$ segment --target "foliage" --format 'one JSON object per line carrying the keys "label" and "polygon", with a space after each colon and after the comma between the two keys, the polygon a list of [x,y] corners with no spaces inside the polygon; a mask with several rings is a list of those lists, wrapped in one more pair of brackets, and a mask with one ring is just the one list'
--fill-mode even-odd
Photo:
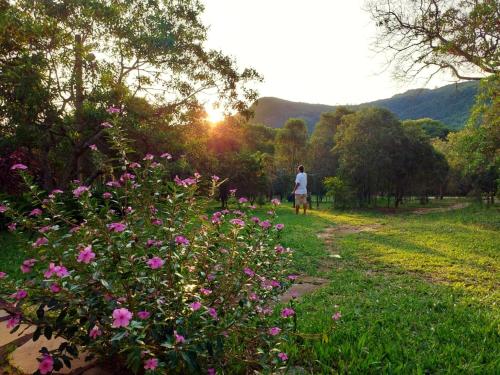
{"label": "foliage", "polygon": [[492,200],[497,193],[500,182],[500,101],[499,96],[500,80],[498,76],[493,76],[483,82],[482,86],[468,124],[462,131],[449,136],[449,157],[453,162],[455,166],[461,173],[463,178],[468,179],[472,185],[477,195],[484,193]]}
{"label": "foliage", "polygon": [[[244,198],[239,200],[240,210],[217,211],[207,218],[204,201],[198,194],[199,186],[203,185],[200,176],[168,179],[169,162],[167,153],[158,158],[148,153],[140,163],[130,162],[121,131],[116,124],[107,130],[112,143],[120,153],[119,178],[111,180],[103,187],[88,187],[75,182],[71,194],[56,190],[48,194],[39,189],[23,165],[15,166],[28,186],[33,205],[28,212],[17,211],[15,204],[1,205],[3,214],[13,219],[9,229],[17,233],[24,232],[18,237],[29,256],[20,266],[24,276],[17,278],[2,273],[1,296],[23,311],[22,315],[12,315],[9,323],[17,329],[22,322],[37,326],[33,338],[59,336],[68,341],[55,350],[41,349],[40,372],[47,368],[58,370],[78,354],[79,349],[100,356],[121,358],[128,368],[136,373],[141,367],[176,373],[197,372],[229,363],[249,363],[251,367],[268,370],[272,367],[279,367],[285,360],[278,348],[287,337],[287,329],[293,327],[293,319],[284,317],[272,332],[268,315],[272,312],[271,303],[292,282],[287,273],[291,252],[277,244],[283,226],[273,224],[275,213],[273,209],[265,219],[250,218]],[[236,339],[244,350],[227,352],[227,343]],[[217,188],[218,177],[213,177],[210,190]]]}
{"label": "foliage", "polygon": [[332,177],[326,177],[323,182],[325,187],[327,196],[331,196],[333,199],[333,208],[345,208],[353,206],[353,200],[352,188],[344,183],[339,177],[334,176]]}
{"label": "foliage", "polygon": [[307,126],[304,120],[296,118],[292,118],[287,120],[282,129],[278,131],[276,138],[276,152],[275,157],[277,166],[286,172],[293,174],[299,164],[303,164],[306,158],[306,150],[308,137],[307,130]]}
{"label": "foliage", "polygon": [[424,195],[442,190],[443,180],[447,172],[447,165],[443,156],[435,151],[422,130],[409,127],[403,127],[393,114],[384,109],[368,108],[344,117],[336,135],[334,151],[339,161],[339,177],[352,188],[359,205],[370,204],[373,197],[381,193],[390,196],[394,196],[396,207],[400,204],[404,196],[413,194]]}
{"label": "foliage", "polygon": [[[98,144],[103,151],[108,148],[101,124],[109,119],[106,108],[113,104],[131,115],[127,129],[133,134],[149,135],[135,125],[157,128],[199,121],[205,114],[199,99],[200,94],[210,94],[218,99],[222,108],[233,109],[248,116],[247,104],[256,99],[256,92],[247,86],[248,82],[261,79],[253,69],[238,69],[234,61],[220,52],[205,47],[207,29],[201,22],[202,5],[198,0],[187,1],[141,0],[108,2],[71,0],[34,2],[27,0],[12,2],[2,0],[0,24],[0,73],[0,129],[2,136],[11,138],[9,148],[0,150],[4,156],[20,145],[31,149],[45,169],[38,179],[47,190],[56,185],[67,186],[72,179],[78,178],[90,182],[102,173],[89,150],[89,145]],[[155,143],[148,135],[146,143]]]}
{"label": "foliage", "polygon": [[414,77],[427,68],[432,70],[431,76],[442,70],[450,71],[457,79],[480,80],[484,74],[499,74],[499,56],[498,46],[500,35],[497,22],[500,10],[498,0],[462,0],[454,2],[443,0],[426,0],[422,1],[402,0],[374,0],[368,3],[369,9],[379,31],[377,45],[384,54],[388,49],[393,53],[395,58],[391,60],[403,77]]}
{"label": "foliage", "polygon": [[337,160],[332,152],[334,145],[334,138],[343,116],[354,112],[344,107],[339,107],[333,112],[325,113],[321,114],[320,120],[316,125],[314,130],[310,138],[310,145],[308,155],[308,164],[312,171],[314,171],[316,177],[322,182],[325,177],[334,175],[338,166]]}
{"label": "foliage", "polygon": [[435,138],[446,139],[446,138],[450,131],[450,129],[445,126],[442,122],[428,118],[421,118],[423,119],[411,120],[406,120],[402,122],[402,126],[412,127],[423,130],[426,135],[430,138]]}

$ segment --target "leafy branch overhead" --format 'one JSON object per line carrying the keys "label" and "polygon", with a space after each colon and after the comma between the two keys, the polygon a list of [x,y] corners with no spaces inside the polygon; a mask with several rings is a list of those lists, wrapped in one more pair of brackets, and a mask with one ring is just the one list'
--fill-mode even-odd
{"label": "leafy branch overhead", "polygon": [[497,0],[462,0],[458,1],[438,0],[374,0],[368,2],[368,8],[378,28],[376,47],[379,52],[389,51],[391,62],[397,69],[396,74],[402,77],[414,77],[425,70],[430,70],[432,76],[441,71],[447,71],[458,79],[479,80],[490,74],[499,74],[499,62],[500,58],[498,46],[500,38],[500,29],[498,23],[500,16],[500,8]]}

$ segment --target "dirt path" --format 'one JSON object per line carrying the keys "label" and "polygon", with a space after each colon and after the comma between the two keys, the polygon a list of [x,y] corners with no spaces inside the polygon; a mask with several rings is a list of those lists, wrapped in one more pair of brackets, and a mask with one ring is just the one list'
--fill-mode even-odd
{"label": "dirt path", "polygon": [[465,208],[469,206],[469,203],[457,203],[448,207],[436,208],[421,208],[411,211],[411,213],[418,215],[420,215],[438,212],[444,212],[456,210]]}

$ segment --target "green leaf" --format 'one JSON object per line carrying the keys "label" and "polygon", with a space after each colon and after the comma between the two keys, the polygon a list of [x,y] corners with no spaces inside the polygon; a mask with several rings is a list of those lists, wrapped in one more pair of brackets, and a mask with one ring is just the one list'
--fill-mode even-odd
{"label": "green leaf", "polygon": [[123,331],[121,332],[120,332],[114,335],[111,339],[111,341],[118,341],[122,339],[127,336],[127,331]]}

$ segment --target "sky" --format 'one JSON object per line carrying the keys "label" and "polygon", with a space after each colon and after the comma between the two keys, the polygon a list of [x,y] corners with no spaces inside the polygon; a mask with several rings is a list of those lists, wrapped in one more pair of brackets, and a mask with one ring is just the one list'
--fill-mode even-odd
{"label": "sky", "polygon": [[425,78],[411,82],[401,82],[392,78],[391,71],[386,68],[386,56],[376,54],[372,49],[375,36],[375,26],[364,6],[364,0],[205,0],[205,12],[202,18],[209,27],[207,46],[220,50],[236,59],[240,67],[253,67],[264,76],[264,83],[256,85],[260,96],[274,96],[289,100],[333,105],[342,104],[356,104],[389,97],[413,88],[425,87],[432,88],[438,87],[454,82],[448,77],[438,77],[427,83]]}

